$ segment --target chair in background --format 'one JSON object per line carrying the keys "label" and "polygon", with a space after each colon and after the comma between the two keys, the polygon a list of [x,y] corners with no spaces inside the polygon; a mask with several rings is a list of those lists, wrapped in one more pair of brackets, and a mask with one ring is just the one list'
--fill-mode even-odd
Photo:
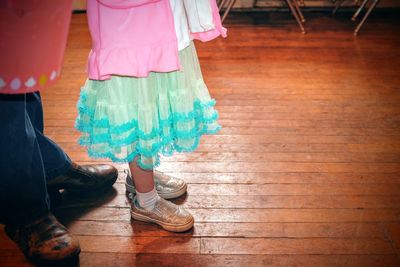
{"label": "chair in background", "polygon": [[[371,0],[371,4],[368,8],[364,16],[361,20],[359,24],[357,26],[354,32],[354,35],[358,35],[359,32],[372,12],[376,7],[380,1],[381,0]],[[352,17],[352,20],[355,21],[370,0],[361,0],[363,1],[356,0],[354,4],[360,4],[359,8],[357,9],[355,13]],[[346,1],[344,0],[336,0],[336,4],[333,13],[335,15],[340,6]]]}
{"label": "chair in background", "polygon": [[224,12],[221,18],[221,21],[224,22],[224,21],[231,10],[236,1],[237,0],[218,0],[218,2],[217,2],[219,10],[222,11],[222,8],[226,5],[225,11]]}
{"label": "chair in background", "polygon": [[[306,21],[301,11],[298,0],[285,0],[288,6],[297,22],[302,33],[305,34],[306,32],[303,23]],[[225,8],[224,12],[221,19],[223,23],[226,18],[231,10],[236,1],[237,0],[218,0],[217,2],[219,10],[222,11],[223,8]],[[300,4],[304,6],[304,1],[300,0]],[[254,1],[254,6],[256,5],[257,1],[257,0]]]}

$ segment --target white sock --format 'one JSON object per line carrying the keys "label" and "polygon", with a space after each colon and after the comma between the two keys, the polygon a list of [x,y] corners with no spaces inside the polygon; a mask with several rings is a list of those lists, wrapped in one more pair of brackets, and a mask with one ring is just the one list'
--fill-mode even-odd
{"label": "white sock", "polygon": [[151,210],[154,208],[155,204],[160,197],[157,192],[155,188],[154,188],[150,191],[145,193],[141,193],[136,190],[136,194],[139,205],[146,210]]}

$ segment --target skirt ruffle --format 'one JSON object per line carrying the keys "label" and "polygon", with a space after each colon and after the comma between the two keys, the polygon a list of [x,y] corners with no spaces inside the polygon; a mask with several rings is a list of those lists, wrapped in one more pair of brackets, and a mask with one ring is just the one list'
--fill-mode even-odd
{"label": "skirt ruffle", "polygon": [[76,122],[76,127],[82,134],[79,140],[80,144],[87,147],[88,155],[95,158],[107,158],[115,162],[131,162],[137,157],[139,166],[145,169],[152,169],[160,164],[160,155],[172,155],[174,151],[179,152],[189,152],[195,150],[199,144],[200,137],[205,134],[213,134],[219,131],[220,126],[217,122],[218,114],[214,108],[215,100],[210,97],[208,90],[203,80],[196,52],[193,43],[179,53],[182,70],[168,73],[151,73],[145,78],[140,78],[113,76],[107,81],[88,80],[82,89],[78,105],[78,116]]}

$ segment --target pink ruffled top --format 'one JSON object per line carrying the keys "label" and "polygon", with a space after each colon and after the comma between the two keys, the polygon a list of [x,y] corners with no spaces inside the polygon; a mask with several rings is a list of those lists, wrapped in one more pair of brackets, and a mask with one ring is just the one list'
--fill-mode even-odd
{"label": "pink ruffled top", "polygon": [[[226,38],[226,29],[222,26],[216,0],[209,0],[210,3],[193,0],[88,0],[87,10],[89,27],[92,38],[92,49],[89,55],[88,66],[88,79],[103,80],[109,79],[111,75],[116,75],[138,77],[146,77],[151,72],[168,72],[180,70],[179,56],[178,51],[189,45],[191,40],[196,39],[203,41],[209,41],[221,35]],[[192,11],[200,10],[199,6],[208,7],[208,12],[198,13]],[[201,16],[205,25],[200,25]],[[188,13],[194,15],[187,18]],[[196,32],[199,28],[202,32]]]}
{"label": "pink ruffled top", "polygon": [[111,75],[115,75],[141,77],[146,77],[149,72],[168,72],[178,70],[180,66],[178,52],[178,44],[174,26],[174,20],[170,5],[169,0],[88,0],[87,8],[89,29],[92,37],[92,49],[89,55],[88,64],[88,73],[89,79],[102,80],[109,79]]}

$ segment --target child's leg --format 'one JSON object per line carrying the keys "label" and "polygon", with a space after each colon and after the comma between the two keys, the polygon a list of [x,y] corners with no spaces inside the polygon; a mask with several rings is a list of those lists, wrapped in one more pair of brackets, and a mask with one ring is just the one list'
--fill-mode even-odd
{"label": "child's leg", "polygon": [[138,166],[137,159],[130,163],[129,162],[129,166],[133,177],[133,181],[135,185],[136,189],[136,196],[140,206],[146,210],[152,210],[154,207],[158,199],[160,198],[155,188],[153,176],[154,173],[153,170],[144,170]]}
{"label": "child's leg", "polygon": [[134,160],[134,161],[129,163],[130,170],[133,177],[133,179],[136,189],[136,191],[142,193],[146,193],[150,191],[155,187],[154,183],[153,174],[154,174],[153,170],[150,171],[144,170],[138,166],[137,161],[138,160]]}

